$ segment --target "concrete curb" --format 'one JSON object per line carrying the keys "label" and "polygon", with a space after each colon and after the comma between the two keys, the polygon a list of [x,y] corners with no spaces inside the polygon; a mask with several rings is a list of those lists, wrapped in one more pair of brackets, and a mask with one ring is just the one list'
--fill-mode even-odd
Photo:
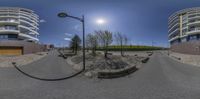
{"label": "concrete curb", "polygon": [[109,79],[123,77],[128,75],[138,70],[136,67],[137,66],[132,66],[124,69],[116,70],[112,70],[108,71],[110,70],[104,71],[102,71],[98,72],[98,78],[105,79]]}
{"label": "concrete curb", "polygon": [[147,63],[149,59],[149,57],[146,58],[140,61],[143,63]]}

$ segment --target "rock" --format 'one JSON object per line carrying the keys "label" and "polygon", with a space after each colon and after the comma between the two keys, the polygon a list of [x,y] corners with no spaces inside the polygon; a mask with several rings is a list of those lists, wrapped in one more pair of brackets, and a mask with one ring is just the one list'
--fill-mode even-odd
{"label": "rock", "polygon": [[89,78],[92,78],[93,77],[93,73],[91,72],[86,72],[84,75]]}
{"label": "rock", "polygon": [[74,65],[73,68],[78,71],[80,71],[82,69],[82,65]]}

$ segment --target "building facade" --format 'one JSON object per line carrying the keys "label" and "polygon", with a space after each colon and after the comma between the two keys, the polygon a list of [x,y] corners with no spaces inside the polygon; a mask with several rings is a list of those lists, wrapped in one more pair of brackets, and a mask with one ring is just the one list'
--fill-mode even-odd
{"label": "building facade", "polygon": [[38,38],[39,32],[38,34],[39,27],[38,29],[39,23],[38,25],[39,20],[39,16],[32,11],[32,10],[24,8],[12,7],[0,7],[0,55],[18,55],[32,53],[44,50],[42,45],[39,44],[39,40]]}
{"label": "building facade", "polygon": [[5,7],[1,7],[3,8],[0,8],[0,39],[3,40],[19,40],[30,41],[37,42],[39,41],[37,37],[38,37],[39,33],[37,32],[38,30],[38,19],[39,21],[38,15],[35,14],[34,11],[28,9],[22,8]]}
{"label": "building facade", "polygon": [[171,51],[188,54],[200,54],[200,7],[196,7],[194,8],[190,8],[181,10],[177,12],[176,12],[169,17],[168,24],[168,35],[170,46]]}

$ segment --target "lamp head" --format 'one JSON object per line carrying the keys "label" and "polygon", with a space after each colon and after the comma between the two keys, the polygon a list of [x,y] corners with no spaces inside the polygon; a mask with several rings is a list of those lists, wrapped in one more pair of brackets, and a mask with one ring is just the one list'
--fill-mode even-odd
{"label": "lamp head", "polygon": [[57,16],[61,18],[69,17],[68,16],[68,14],[64,12],[61,12],[60,14],[59,12]]}

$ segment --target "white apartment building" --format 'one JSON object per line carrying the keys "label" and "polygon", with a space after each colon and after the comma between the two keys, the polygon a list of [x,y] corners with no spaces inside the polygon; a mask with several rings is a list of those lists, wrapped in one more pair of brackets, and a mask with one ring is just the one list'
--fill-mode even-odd
{"label": "white apartment building", "polygon": [[39,41],[38,37],[39,33],[37,32],[39,28],[38,27],[39,18],[38,15],[35,14],[34,11],[30,10],[30,9],[14,7],[0,7],[0,40],[21,40],[33,42],[37,42]]}

